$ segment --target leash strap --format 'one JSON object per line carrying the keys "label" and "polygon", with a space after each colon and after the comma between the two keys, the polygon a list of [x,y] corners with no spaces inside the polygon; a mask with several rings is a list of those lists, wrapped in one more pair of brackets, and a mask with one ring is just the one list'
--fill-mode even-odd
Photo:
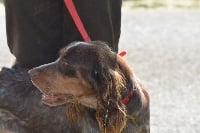
{"label": "leash strap", "polygon": [[87,42],[91,41],[91,39],[88,34],[79,16],[72,0],[64,0],[64,2],[73,20],[83,39],[83,40]]}
{"label": "leash strap", "polygon": [[[74,22],[82,37],[84,41],[88,42],[92,40],[91,39],[86,30],[83,24],[83,23],[80,18],[74,4],[72,0],[64,0],[65,5],[69,12]],[[118,54],[123,57],[124,55],[125,57],[126,53],[127,52],[123,51]]]}

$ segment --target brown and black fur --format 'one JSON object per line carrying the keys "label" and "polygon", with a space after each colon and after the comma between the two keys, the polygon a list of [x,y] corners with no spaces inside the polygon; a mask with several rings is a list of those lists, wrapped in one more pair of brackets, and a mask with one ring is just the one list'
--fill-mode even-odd
{"label": "brown and black fur", "polygon": [[[106,44],[101,42],[92,42],[88,43],[82,42],[75,42],[64,48],[60,52],[60,58],[52,63],[40,66],[29,71],[31,79],[34,84],[43,94],[55,96],[57,97],[65,95],[69,96],[64,100],[61,98],[54,102],[42,101],[46,104],[41,104],[40,92],[31,85],[29,78],[20,80],[21,77],[19,73],[6,72],[15,80],[16,80],[17,86],[10,87],[8,93],[6,89],[9,85],[4,88],[0,87],[1,90],[5,91],[7,95],[3,94],[0,94],[0,101],[3,105],[1,103],[0,107],[8,111],[19,119],[24,124],[19,124],[27,130],[44,133],[63,132],[92,133],[106,132],[107,133],[149,133],[149,96],[147,90],[143,85],[136,77],[126,62],[119,56],[110,50]],[[135,93],[126,106],[123,104],[122,100],[132,89]],[[23,97],[18,97],[18,101],[8,100],[6,105],[2,101],[7,101],[9,93],[19,95],[23,95]],[[16,79],[12,76],[16,76],[17,74],[20,78]],[[27,75],[25,70],[22,75]],[[19,103],[17,106],[11,105]],[[20,88],[17,92],[16,88]],[[0,82],[5,82],[0,79]]]}

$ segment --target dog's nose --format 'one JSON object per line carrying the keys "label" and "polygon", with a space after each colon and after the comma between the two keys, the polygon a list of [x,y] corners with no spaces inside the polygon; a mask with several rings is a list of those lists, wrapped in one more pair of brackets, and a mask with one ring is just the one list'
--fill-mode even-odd
{"label": "dog's nose", "polygon": [[38,71],[36,69],[32,69],[28,71],[29,76],[32,78],[38,75]]}

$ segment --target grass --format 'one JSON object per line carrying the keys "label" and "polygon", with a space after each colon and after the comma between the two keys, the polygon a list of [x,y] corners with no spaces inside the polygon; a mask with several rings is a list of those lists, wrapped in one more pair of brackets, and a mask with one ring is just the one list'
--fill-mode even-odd
{"label": "grass", "polygon": [[183,0],[185,1],[181,0],[171,0],[171,3],[168,2],[170,1],[164,0],[166,1],[162,0],[152,0],[149,2],[146,1],[148,0],[127,0],[123,2],[123,6],[125,7],[134,8],[200,8],[200,0]]}

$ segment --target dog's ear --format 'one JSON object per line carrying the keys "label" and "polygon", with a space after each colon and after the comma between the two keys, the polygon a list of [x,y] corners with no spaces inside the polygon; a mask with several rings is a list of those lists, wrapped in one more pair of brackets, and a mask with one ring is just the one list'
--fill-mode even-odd
{"label": "dog's ear", "polygon": [[[121,76],[122,74],[125,80],[126,80],[126,84],[132,83],[135,77],[134,78],[133,70],[131,70],[131,68],[128,64],[121,56],[117,55],[117,60],[116,58],[117,62],[117,67],[121,73]],[[130,85],[129,87],[131,87]],[[133,85],[132,87],[134,87]]]}
{"label": "dog's ear", "polygon": [[124,104],[121,102],[120,87],[119,83],[122,78],[118,72],[113,69],[109,68],[102,68],[99,75],[98,92],[97,101],[97,109],[96,116],[101,132],[114,133],[121,133],[126,124],[127,119],[126,118],[126,110]]}

